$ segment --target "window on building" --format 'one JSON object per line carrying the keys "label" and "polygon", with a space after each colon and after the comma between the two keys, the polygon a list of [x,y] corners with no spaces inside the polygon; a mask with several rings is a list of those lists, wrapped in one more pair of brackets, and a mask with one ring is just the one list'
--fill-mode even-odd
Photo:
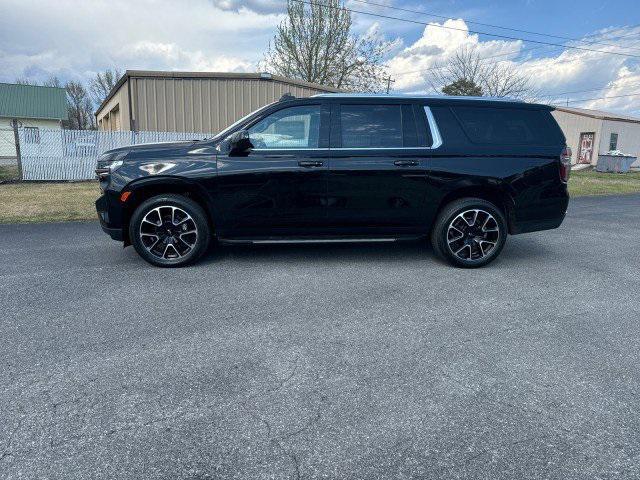
{"label": "window on building", "polygon": [[342,147],[347,148],[403,148],[403,135],[401,105],[342,105],[340,117],[341,127]]}
{"label": "window on building", "polygon": [[320,125],[320,105],[310,105],[285,108],[274,113],[261,120],[248,129],[250,140],[256,149],[279,149],[318,148]]}
{"label": "window on building", "polygon": [[610,138],[609,151],[613,151],[618,149],[618,134],[616,133],[611,133]]}
{"label": "window on building", "polygon": [[34,144],[39,144],[40,142],[40,135],[39,128],[35,127],[24,127],[24,135],[25,143]]}

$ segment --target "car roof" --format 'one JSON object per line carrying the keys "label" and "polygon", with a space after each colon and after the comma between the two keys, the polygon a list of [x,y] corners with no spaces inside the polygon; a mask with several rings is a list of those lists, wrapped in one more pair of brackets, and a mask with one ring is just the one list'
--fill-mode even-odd
{"label": "car roof", "polygon": [[514,98],[465,96],[428,95],[412,94],[386,94],[364,93],[323,93],[311,96],[310,99],[314,99],[328,101],[353,101],[359,103],[371,103],[371,101],[388,103],[392,103],[402,101],[427,101],[431,105],[450,105],[454,103],[463,103],[478,106],[512,107],[523,108],[544,109],[553,110],[550,106],[525,102]]}

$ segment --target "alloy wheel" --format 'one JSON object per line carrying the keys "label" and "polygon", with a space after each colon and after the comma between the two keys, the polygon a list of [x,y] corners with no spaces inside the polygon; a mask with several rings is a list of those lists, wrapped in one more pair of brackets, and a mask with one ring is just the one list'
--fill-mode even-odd
{"label": "alloy wheel", "polygon": [[494,216],[486,211],[479,209],[470,209],[459,214],[450,222],[447,232],[447,243],[450,250],[455,256],[468,261],[477,261],[482,259],[489,255],[499,242],[500,236],[499,226]]}
{"label": "alloy wheel", "polygon": [[183,209],[168,204],[154,208],[145,214],[140,224],[139,235],[142,245],[155,257],[165,260],[174,260],[183,257],[193,250],[196,245],[198,237],[198,230],[194,219]]}

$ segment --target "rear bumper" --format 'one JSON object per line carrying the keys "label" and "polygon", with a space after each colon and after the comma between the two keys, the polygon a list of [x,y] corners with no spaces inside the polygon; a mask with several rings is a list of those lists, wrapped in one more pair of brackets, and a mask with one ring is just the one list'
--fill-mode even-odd
{"label": "rear bumper", "polygon": [[112,220],[114,216],[109,207],[110,203],[107,195],[102,195],[95,201],[96,209],[102,230],[109,235],[112,239],[120,241],[124,240],[123,230],[121,225],[117,224]]}
{"label": "rear bumper", "polygon": [[510,234],[519,234],[554,229],[559,227],[564,220],[568,206],[569,198],[568,194],[559,198],[542,202],[538,205],[529,209],[517,210],[510,229]]}

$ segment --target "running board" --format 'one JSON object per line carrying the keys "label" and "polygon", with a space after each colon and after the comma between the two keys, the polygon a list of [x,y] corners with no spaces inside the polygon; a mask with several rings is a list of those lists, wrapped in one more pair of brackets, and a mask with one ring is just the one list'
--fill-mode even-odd
{"label": "running board", "polygon": [[388,243],[405,240],[414,240],[422,237],[419,236],[388,237],[374,238],[369,237],[351,238],[261,238],[257,238],[253,239],[249,238],[219,238],[220,243],[227,244],[301,244],[356,243]]}
{"label": "running board", "polygon": [[366,242],[370,243],[375,242],[394,242],[398,240],[397,238],[354,238],[350,239],[288,239],[266,240],[253,240],[249,243],[259,244],[302,243],[353,243]]}

